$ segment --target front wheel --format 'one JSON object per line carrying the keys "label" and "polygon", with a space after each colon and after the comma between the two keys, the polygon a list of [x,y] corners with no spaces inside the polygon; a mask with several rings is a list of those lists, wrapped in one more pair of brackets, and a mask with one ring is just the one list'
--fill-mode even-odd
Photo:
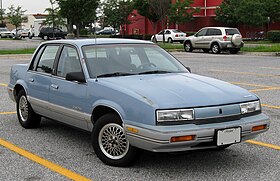
{"label": "front wheel", "polygon": [[187,52],[192,52],[193,50],[193,48],[191,42],[188,41],[184,43],[184,50]]}
{"label": "front wheel", "polygon": [[136,161],[139,157],[139,156],[142,151],[139,149],[130,145],[130,144],[126,137],[125,130],[123,129],[121,119],[115,114],[109,113],[100,117],[95,124],[93,129],[92,136],[92,142],[94,150],[96,154],[103,163],[113,166],[122,166],[122,167],[130,165]]}
{"label": "front wheel", "polygon": [[41,117],[33,111],[33,110],[30,104],[27,99],[27,97],[24,90],[20,90],[17,97],[17,116],[20,123],[24,128],[34,128],[39,127],[41,121]]}

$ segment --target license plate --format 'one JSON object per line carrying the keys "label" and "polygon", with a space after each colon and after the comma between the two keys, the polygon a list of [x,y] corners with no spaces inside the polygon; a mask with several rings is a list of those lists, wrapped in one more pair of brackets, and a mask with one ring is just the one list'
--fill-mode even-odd
{"label": "license plate", "polygon": [[237,143],[241,142],[241,127],[236,127],[238,128],[232,128],[220,130],[217,131],[217,146],[226,145],[230,144]]}

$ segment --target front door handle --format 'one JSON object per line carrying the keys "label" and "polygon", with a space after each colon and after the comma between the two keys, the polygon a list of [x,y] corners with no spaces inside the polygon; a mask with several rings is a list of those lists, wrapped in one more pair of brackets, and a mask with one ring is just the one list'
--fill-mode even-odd
{"label": "front door handle", "polygon": [[51,87],[55,89],[58,89],[60,87],[58,85],[52,84],[51,83]]}

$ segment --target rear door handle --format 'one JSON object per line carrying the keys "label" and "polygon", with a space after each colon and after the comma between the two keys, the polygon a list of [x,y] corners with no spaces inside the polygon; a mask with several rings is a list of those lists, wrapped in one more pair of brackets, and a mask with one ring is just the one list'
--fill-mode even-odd
{"label": "rear door handle", "polygon": [[29,78],[29,82],[34,82],[34,79],[33,78]]}
{"label": "rear door handle", "polygon": [[52,84],[51,83],[51,87],[55,89],[58,89],[60,87],[58,85]]}

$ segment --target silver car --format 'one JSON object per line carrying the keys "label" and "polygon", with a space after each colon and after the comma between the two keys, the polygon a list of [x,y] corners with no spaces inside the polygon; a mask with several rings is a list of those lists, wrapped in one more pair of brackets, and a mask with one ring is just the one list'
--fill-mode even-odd
{"label": "silver car", "polygon": [[184,42],[184,48],[186,52],[191,52],[195,49],[201,49],[205,52],[209,52],[210,50],[215,54],[219,54],[221,51],[226,50],[233,54],[237,54],[240,49],[240,48],[244,46],[244,42],[242,41],[242,37],[240,33],[237,28],[221,27],[207,27],[202,29],[192,36],[187,37]]}
{"label": "silver car", "polygon": [[10,31],[6,28],[0,28],[0,37],[3,38],[12,38],[13,36],[12,32]]}

